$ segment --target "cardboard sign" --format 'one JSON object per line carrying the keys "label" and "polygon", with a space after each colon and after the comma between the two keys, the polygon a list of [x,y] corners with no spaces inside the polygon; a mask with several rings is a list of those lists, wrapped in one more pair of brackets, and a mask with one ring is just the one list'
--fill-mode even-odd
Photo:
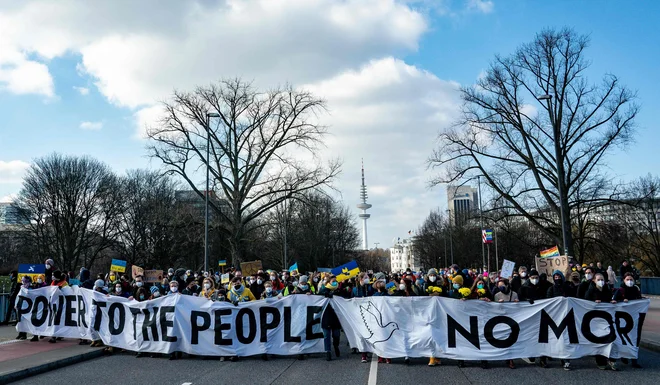
{"label": "cardboard sign", "polygon": [[515,265],[515,263],[511,261],[504,259],[501,271],[500,277],[509,279],[512,277]]}
{"label": "cardboard sign", "polygon": [[258,261],[254,261],[241,263],[241,267],[242,275],[245,277],[251,276],[252,274],[256,274],[258,271],[263,269],[261,260],[256,260]]}
{"label": "cardboard sign", "polygon": [[132,278],[134,279],[138,276],[144,276],[144,269],[141,267],[134,265],[132,265]]}
{"label": "cardboard sign", "polygon": [[163,270],[144,270],[144,281],[148,283],[154,283],[161,282],[162,279],[164,274],[163,275]]}
{"label": "cardboard sign", "polygon": [[566,278],[570,270],[569,267],[569,260],[567,256],[561,256],[557,257],[553,257],[543,258],[536,257],[536,264],[537,270],[539,274],[546,273],[549,281],[552,281],[552,275],[555,270],[560,270]]}
{"label": "cardboard sign", "polygon": [[229,277],[230,277],[229,273],[226,273],[221,275],[221,284],[224,284],[229,283]]}

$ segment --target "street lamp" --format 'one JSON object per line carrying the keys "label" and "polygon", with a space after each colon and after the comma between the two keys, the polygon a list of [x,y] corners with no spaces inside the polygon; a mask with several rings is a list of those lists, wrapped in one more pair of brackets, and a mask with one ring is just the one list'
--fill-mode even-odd
{"label": "street lamp", "polygon": [[553,131],[553,137],[555,152],[557,175],[557,187],[559,196],[560,212],[560,216],[562,232],[564,254],[570,257],[570,250],[568,249],[569,229],[566,225],[566,220],[570,218],[569,213],[566,212],[568,202],[564,202],[564,197],[563,192],[565,191],[564,170],[563,163],[560,159],[561,152],[560,133],[560,127],[557,126],[553,116],[551,102],[553,96],[549,94],[545,94],[537,97],[539,101],[543,100],[547,101],[548,112]]}
{"label": "street lamp", "polygon": [[208,273],[208,252],[209,222],[209,181],[210,159],[210,118],[218,118],[221,116],[217,113],[207,113],[206,129],[207,137],[206,160],[207,165],[206,170],[206,179],[205,202],[205,229],[204,252],[204,271]]}
{"label": "street lamp", "polygon": [[446,211],[448,214],[449,233],[450,241],[450,251],[451,263],[453,266],[454,262],[453,245],[452,232],[451,227],[452,229],[450,214],[451,216],[451,210],[447,209]]}

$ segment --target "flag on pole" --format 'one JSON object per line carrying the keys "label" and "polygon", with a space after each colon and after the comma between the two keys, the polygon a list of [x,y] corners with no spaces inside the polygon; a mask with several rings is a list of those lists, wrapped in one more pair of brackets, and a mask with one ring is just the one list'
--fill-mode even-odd
{"label": "flag on pole", "polygon": [[220,260],[219,259],[218,264],[219,267],[226,266],[227,264],[226,260]]}
{"label": "flag on pole", "polygon": [[295,271],[295,272],[299,273],[298,269],[297,262],[295,263],[291,266],[289,268],[289,272],[291,273]]}
{"label": "flag on pole", "polygon": [[482,239],[484,244],[488,244],[493,243],[493,230],[487,229],[483,229],[482,232]]}
{"label": "flag on pole", "polygon": [[543,249],[540,253],[540,258],[556,257],[560,256],[560,254],[557,246],[554,246],[554,247],[544,250]]}

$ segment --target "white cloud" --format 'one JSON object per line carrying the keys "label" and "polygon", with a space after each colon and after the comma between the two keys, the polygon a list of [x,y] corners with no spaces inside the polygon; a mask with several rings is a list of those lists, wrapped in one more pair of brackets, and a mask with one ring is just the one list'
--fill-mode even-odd
{"label": "white cloud", "polygon": [[407,236],[407,231],[418,227],[431,209],[442,205],[439,189],[427,190],[427,182],[432,176],[432,171],[426,171],[426,161],[434,147],[438,132],[449,125],[457,115],[460,104],[457,83],[445,81],[432,74],[393,58],[389,57],[370,62],[357,70],[347,71],[327,80],[305,86],[309,90],[327,99],[331,111],[326,121],[331,127],[331,134],[326,141],[328,148],[325,152],[325,156],[338,156],[344,160],[343,172],[337,186],[342,193],[345,203],[352,207],[357,204],[360,180],[360,160],[364,158],[366,184],[373,208],[369,211],[372,215],[369,224],[371,242],[379,242],[384,246],[395,236]]}
{"label": "white cloud", "polygon": [[14,202],[17,198],[18,195],[16,194],[8,194],[10,195],[2,196],[0,198],[0,203],[9,203]]}
{"label": "white cloud", "polygon": [[[54,89],[53,80],[46,65],[35,61],[25,60],[25,58],[20,58],[14,61],[8,60],[2,60],[0,56],[0,90],[5,89],[10,92],[16,94],[39,94],[48,97],[54,97]],[[2,50],[2,45],[0,45],[0,50]]]}
{"label": "white cloud", "polygon": [[81,95],[85,96],[89,94],[89,88],[83,87],[73,86],[73,89],[77,91]]}
{"label": "white cloud", "polygon": [[102,129],[104,123],[100,122],[93,122],[85,121],[81,123],[79,127],[84,130],[98,130]]}
{"label": "white cloud", "polygon": [[163,112],[163,108],[159,104],[154,106],[146,107],[139,110],[134,114],[134,118],[136,126],[136,133],[135,138],[140,139],[145,139],[149,136],[147,134],[150,129],[157,127],[158,123],[162,116]]}
{"label": "white cloud", "polygon": [[0,160],[0,184],[10,184],[21,183],[24,174],[27,169],[30,165],[29,163],[19,160],[4,161]]}
{"label": "white cloud", "polygon": [[467,6],[469,10],[472,10],[480,12],[486,14],[491,13],[494,9],[494,5],[493,1],[489,0],[469,0],[468,4]]}

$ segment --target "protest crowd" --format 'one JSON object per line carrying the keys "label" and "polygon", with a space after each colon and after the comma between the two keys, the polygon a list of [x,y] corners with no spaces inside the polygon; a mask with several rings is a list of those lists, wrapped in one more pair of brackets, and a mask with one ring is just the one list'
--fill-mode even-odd
{"label": "protest crowd", "polygon": [[[211,301],[228,302],[233,304],[270,298],[281,298],[293,295],[317,295],[329,298],[337,296],[347,299],[375,296],[413,297],[418,296],[439,296],[463,301],[528,302],[557,297],[570,297],[605,303],[627,302],[642,299],[641,291],[636,284],[637,274],[628,262],[624,261],[619,269],[620,283],[611,266],[606,269],[599,263],[595,266],[571,264],[569,277],[557,270],[550,276],[520,265],[509,278],[500,277],[500,272],[479,272],[474,269],[464,269],[456,265],[440,269],[432,268],[424,272],[414,272],[409,269],[402,273],[369,272],[357,272],[349,279],[338,282],[336,275],[326,272],[311,272],[301,275],[296,268],[280,272],[262,269],[246,277],[241,270],[231,269],[226,273],[169,268],[160,282],[146,283],[143,276],[131,277],[127,274],[114,271],[99,273],[94,277],[87,268],[81,268],[77,276],[71,272],[67,274],[57,269],[52,259],[45,260],[45,273],[32,280],[28,275],[16,282],[17,272],[11,272],[14,283],[11,300],[13,304],[21,288],[36,289],[48,286],[66,287],[72,279],[77,279],[81,287],[96,291],[108,296],[118,296],[141,302],[165,296],[196,296]],[[340,333],[342,326],[332,307],[328,306],[322,316],[321,325],[324,337],[325,357],[328,361],[340,356]],[[616,359],[596,355],[595,359],[598,369],[618,370]],[[535,357],[522,360],[547,368],[552,357]],[[353,354],[360,356],[363,363],[369,362],[369,356],[354,349]],[[620,359],[625,364],[630,363],[633,368],[642,368],[635,360]],[[94,347],[104,346],[102,342],[80,340],[81,344],[89,343]],[[560,368],[571,370],[570,360],[561,360]],[[428,366],[440,365],[440,359],[431,357]],[[392,363],[392,358],[378,357],[378,363]],[[182,359],[182,353],[171,353],[169,359]],[[120,349],[105,346],[108,355]],[[512,369],[516,367],[513,360],[507,360],[506,365]],[[481,366],[488,369],[490,361],[481,361]],[[20,333],[16,339],[27,339],[26,333]],[[55,343],[62,338],[51,337],[48,342]],[[30,341],[38,341],[45,337],[33,336]],[[148,354],[137,351],[135,357],[142,357]],[[460,368],[465,366],[465,361],[457,361]],[[239,357],[219,357],[235,361]],[[410,358],[404,357],[405,364],[410,364]],[[299,355],[298,359],[305,359],[305,355]]]}

